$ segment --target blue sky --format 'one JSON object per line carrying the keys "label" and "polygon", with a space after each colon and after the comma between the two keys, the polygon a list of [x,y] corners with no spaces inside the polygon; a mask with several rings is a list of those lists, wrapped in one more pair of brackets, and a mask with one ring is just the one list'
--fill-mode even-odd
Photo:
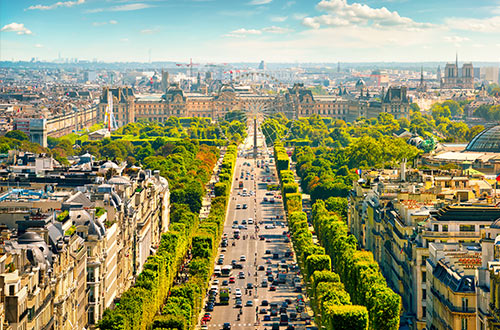
{"label": "blue sky", "polygon": [[263,59],[270,62],[444,61],[453,60],[457,51],[461,60],[478,61],[500,61],[500,0],[471,1],[467,0],[333,0],[76,0],[0,0],[0,60],[28,60],[34,57],[44,60],[51,60],[58,57],[110,61],[148,61],[150,49],[152,61],[187,61],[191,56],[195,62],[225,62],[246,61],[257,62]]}

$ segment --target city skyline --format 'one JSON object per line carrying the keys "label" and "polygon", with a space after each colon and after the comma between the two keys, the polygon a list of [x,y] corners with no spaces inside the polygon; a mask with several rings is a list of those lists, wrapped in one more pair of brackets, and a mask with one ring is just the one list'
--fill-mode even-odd
{"label": "city skyline", "polygon": [[190,58],[198,62],[231,62],[240,61],[257,62],[261,59],[271,62],[332,62],[341,61],[356,62],[379,61],[423,61],[452,60],[456,51],[464,61],[499,61],[500,1],[482,1],[480,5],[462,1],[419,2],[386,0],[357,1],[333,0],[325,1],[247,0],[243,1],[209,0],[170,1],[152,0],[136,1],[122,0],[94,1],[90,0],[56,1],[35,1],[3,1],[0,5],[0,60],[29,60],[33,58],[52,60],[58,57],[105,61],[169,61],[186,62]]}

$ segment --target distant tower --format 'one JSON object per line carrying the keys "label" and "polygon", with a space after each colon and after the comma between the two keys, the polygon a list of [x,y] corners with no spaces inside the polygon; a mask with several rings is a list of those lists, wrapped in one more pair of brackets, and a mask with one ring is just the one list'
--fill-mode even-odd
{"label": "distant tower", "polygon": [[213,79],[213,75],[212,72],[208,71],[205,74],[205,82],[208,82],[212,80]]}
{"label": "distant tower", "polygon": [[458,51],[456,54],[456,65],[455,63],[457,76],[458,78],[458,67],[459,69],[458,62]]}
{"label": "distant tower", "polygon": [[423,66],[421,66],[421,70],[420,81],[418,89],[418,91],[423,92],[425,92],[426,88],[424,80],[423,70]]}
{"label": "distant tower", "polygon": [[442,75],[441,72],[440,65],[438,65],[436,76],[437,81],[440,82],[441,82]]}
{"label": "distant tower", "polygon": [[169,75],[168,71],[164,71],[163,68],[161,74],[162,74],[161,79],[161,87],[162,91],[166,92],[167,89],[169,85]]}
{"label": "distant tower", "polygon": [[339,60],[337,68],[337,72],[340,73],[340,62]]}
{"label": "distant tower", "polygon": [[197,83],[199,87],[201,84],[201,76],[200,72],[198,72],[197,77]]}
{"label": "distant tower", "polygon": [[260,70],[266,70],[266,65],[264,61],[265,60],[261,60],[261,61],[258,68]]}

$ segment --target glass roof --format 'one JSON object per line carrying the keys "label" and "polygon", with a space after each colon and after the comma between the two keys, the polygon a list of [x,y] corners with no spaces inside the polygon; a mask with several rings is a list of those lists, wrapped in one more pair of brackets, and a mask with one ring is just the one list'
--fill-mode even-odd
{"label": "glass roof", "polygon": [[485,129],[485,130],[475,136],[467,146],[465,151],[489,152],[493,152],[500,153],[500,125]]}

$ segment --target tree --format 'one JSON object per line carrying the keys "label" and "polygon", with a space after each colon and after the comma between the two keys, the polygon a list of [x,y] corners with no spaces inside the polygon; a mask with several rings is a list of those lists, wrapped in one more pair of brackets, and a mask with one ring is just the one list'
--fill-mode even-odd
{"label": "tree", "polygon": [[7,132],[5,135],[5,137],[15,139],[21,141],[26,141],[29,139],[27,135],[23,132],[19,130],[14,130]]}

